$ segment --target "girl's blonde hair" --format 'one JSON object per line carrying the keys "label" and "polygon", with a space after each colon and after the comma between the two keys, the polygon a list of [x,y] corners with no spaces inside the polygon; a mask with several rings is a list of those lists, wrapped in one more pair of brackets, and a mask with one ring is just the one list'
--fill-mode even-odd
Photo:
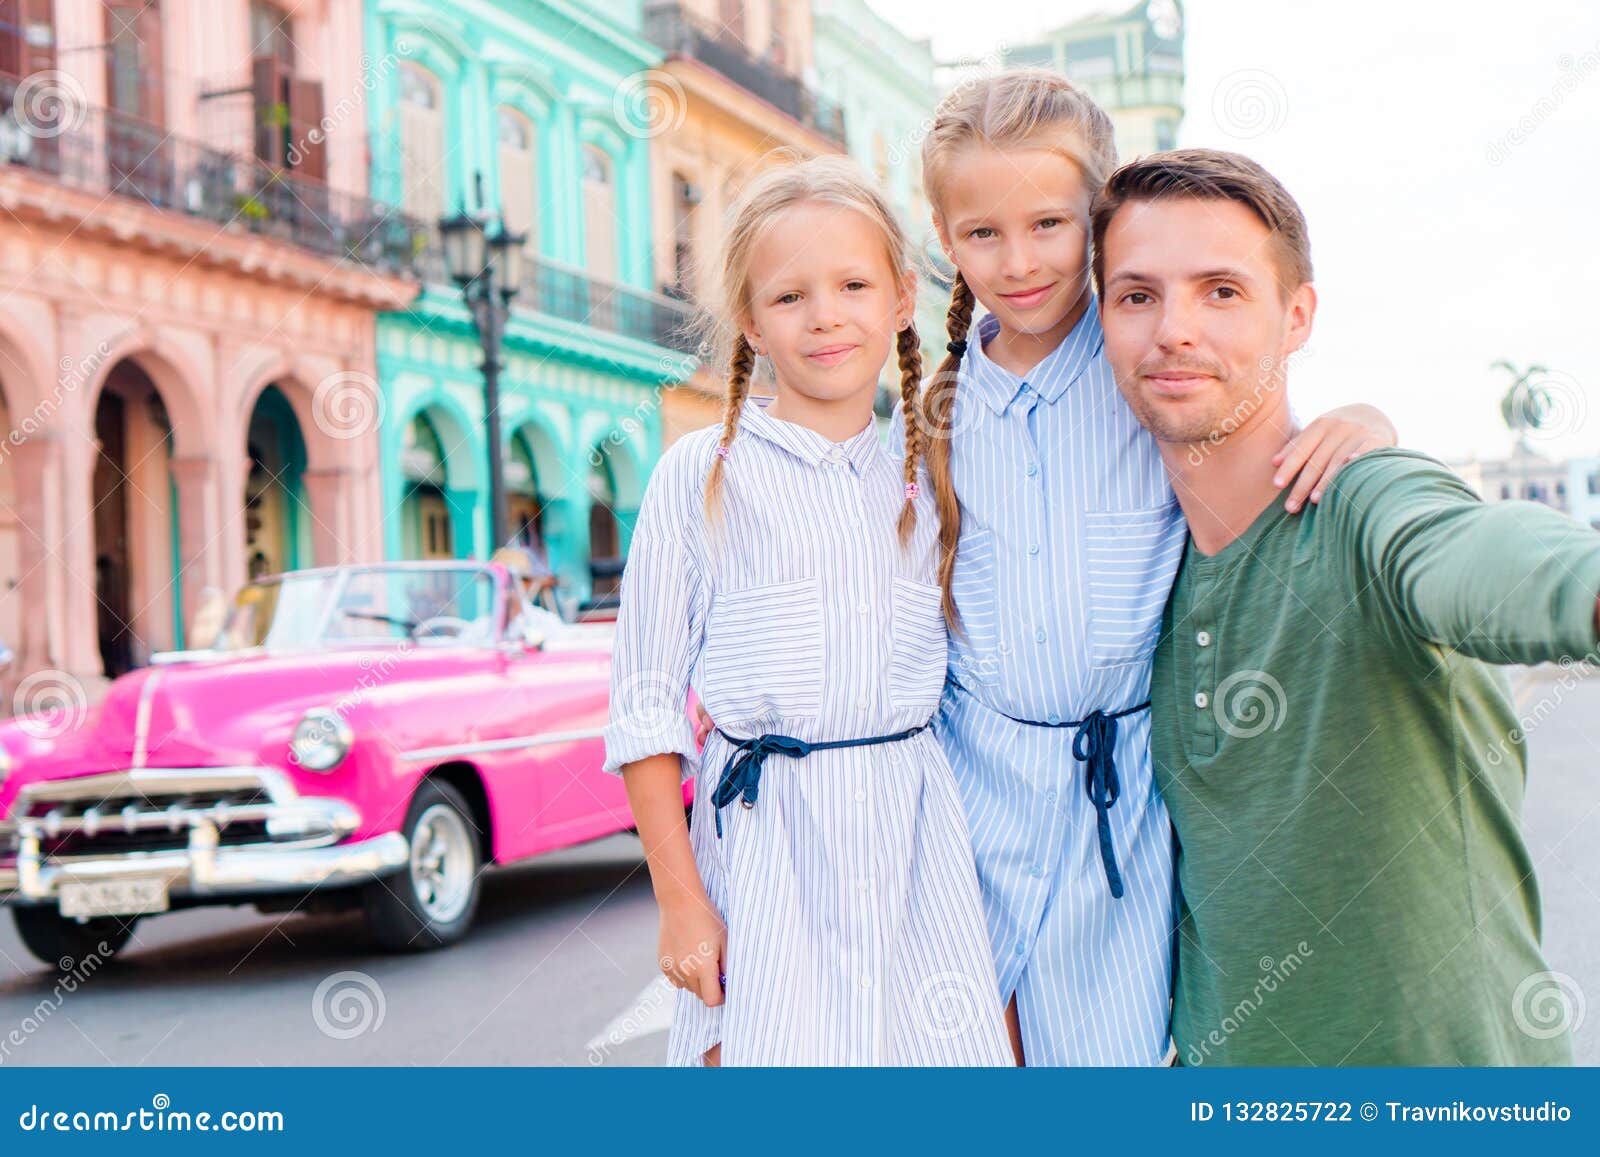
{"label": "girl's blonde hair", "polygon": [[[1111,119],[1084,91],[1059,74],[1039,69],[1019,69],[984,77],[956,88],[940,103],[922,147],[923,182],[932,208],[939,213],[950,160],[962,150],[978,144],[997,149],[1044,149],[1057,152],[1079,169],[1092,196],[1117,166]],[[955,346],[940,363],[922,397],[921,415],[928,468],[940,521],[940,581],[946,618],[953,628],[960,629],[952,591],[955,552],[960,533],[961,512],[953,484],[950,443],[961,354],[971,326],[975,298],[959,271],[954,280],[946,321],[949,342]]]}
{"label": "girl's blonde hair", "polygon": [[[750,315],[750,267],[753,248],[764,232],[783,212],[802,203],[817,202],[855,210],[867,218],[881,234],[897,289],[903,288],[910,269],[910,246],[890,207],[858,164],[842,156],[827,155],[805,160],[790,160],[762,173],[741,193],[726,234],[721,263],[721,316],[710,319],[713,340],[727,369],[727,392],[720,443],[706,484],[705,505],[708,520],[717,520],[727,452],[735,438],[757,356],[741,328]],[[918,407],[922,365],[919,338],[912,322],[897,333],[896,345],[901,376],[901,394],[906,416],[905,479],[908,489],[898,522],[900,541],[907,544],[915,525],[914,490],[925,448],[920,424],[911,419]]]}

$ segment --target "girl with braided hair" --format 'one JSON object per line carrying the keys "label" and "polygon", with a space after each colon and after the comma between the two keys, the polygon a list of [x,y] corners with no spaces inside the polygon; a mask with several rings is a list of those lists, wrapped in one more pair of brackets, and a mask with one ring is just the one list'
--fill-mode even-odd
{"label": "girl with braided hair", "polygon": [[[754,179],[738,205],[724,242],[722,314],[728,335],[728,397],[722,425],[686,435],[664,453],[648,484],[624,573],[613,663],[605,770],[623,773],[661,914],[659,964],[679,991],[669,1045],[669,1063],[751,1065],[1002,1065],[1011,1063],[962,803],[941,747],[928,726],[943,687],[947,639],[937,575],[938,531],[924,470],[921,428],[908,427],[897,456],[883,447],[872,413],[879,376],[893,348],[899,359],[902,406],[917,406],[921,367],[906,239],[884,201],[855,163],[832,156],[774,168]],[[685,705],[691,685],[717,723],[699,757]],[[776,396],[750,396],[758,358],[770,365]],[[692,823],[685,825],[681,783],[696,776]]]}

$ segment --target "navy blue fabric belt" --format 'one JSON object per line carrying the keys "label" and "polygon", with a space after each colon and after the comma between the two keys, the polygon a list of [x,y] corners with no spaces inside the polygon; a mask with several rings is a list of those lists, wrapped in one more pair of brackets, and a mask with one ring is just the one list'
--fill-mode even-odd
{"label": "navy blue fabric belt", "polygon": [[[1076,728],[1077,732],[1073,739],[1073,756],[1085,766],[1085,792],[1096,812],[1098,838],[1102,860],[1111,894],[1119,899],[1124,895],[1124,888],[1116,858],[1109,820],[1109,811],[1120,796],[1120,784],[1114,759],[1117,734],[1117,720],[1149,708],[1151,702],[1147,701],[1116,712],[1092,711],[1081,720],[1051,723],[1017,718],[1002,712],[995,712],[1017,723],[1029,726],[1053,728]],[[972,694],[952,676],[947,675],[947,683],[967,694]]]}
{"label": "navy blue fabric belt", "polygon": [[869,746],[908,739],[927,729],[931,724],[926,724],[890,735],[836,741],[808,742],[787,736],[767,733],[751,739],[738,739],[717,728],[717,732],[738,750],[726,764],[713,797],[715,822],[718,839],[723,835],[720,810],[742,795],[742,805],[748,809],[755,805],[765,759],[770,755],[780,755],[790,758],[802,758],[815,751],[853,747]]}

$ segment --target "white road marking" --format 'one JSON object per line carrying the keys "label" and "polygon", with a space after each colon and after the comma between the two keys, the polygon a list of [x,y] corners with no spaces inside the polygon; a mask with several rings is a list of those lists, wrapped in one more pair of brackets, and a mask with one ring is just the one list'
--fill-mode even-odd
{"label": "white road marking", "polygon": [[585,1049],[592,1064],[602,1064],[607,1054],[623,1044],[670,1029],[677,990],[665,976],[657,976],[633,1001],[586,1044]]}

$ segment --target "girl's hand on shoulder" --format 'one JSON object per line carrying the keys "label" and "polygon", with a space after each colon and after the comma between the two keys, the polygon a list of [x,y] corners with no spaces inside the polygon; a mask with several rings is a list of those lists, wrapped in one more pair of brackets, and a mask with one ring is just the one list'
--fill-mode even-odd
{"label": "girl's hand on shoulder", "polygon": [[1391,447],[1397,444],[1397,431],[1385,414],[1372,405],[1354,404],[1332,410],[1313,421],[1282,448],[1272,460],[1275,467],[1274,484],[1281,489],[1293,479],[1294,485],[1285,503],[1286,509],[1292,513],[1300,511],[1307,499],[1314,503],[1319,502],[1328,485],[1347,463],[1369,450]]}
{"label": "girl's hand on shoulder", "polygon": [[687,989],[699,996],[708,1007],[723,1004],[722,976],[725,964],[726,930],[724,923],[708,897],[700,890],[697,895],[688,896],[679,902],[662,907],[658,958],[663,973],[676,987]]}

